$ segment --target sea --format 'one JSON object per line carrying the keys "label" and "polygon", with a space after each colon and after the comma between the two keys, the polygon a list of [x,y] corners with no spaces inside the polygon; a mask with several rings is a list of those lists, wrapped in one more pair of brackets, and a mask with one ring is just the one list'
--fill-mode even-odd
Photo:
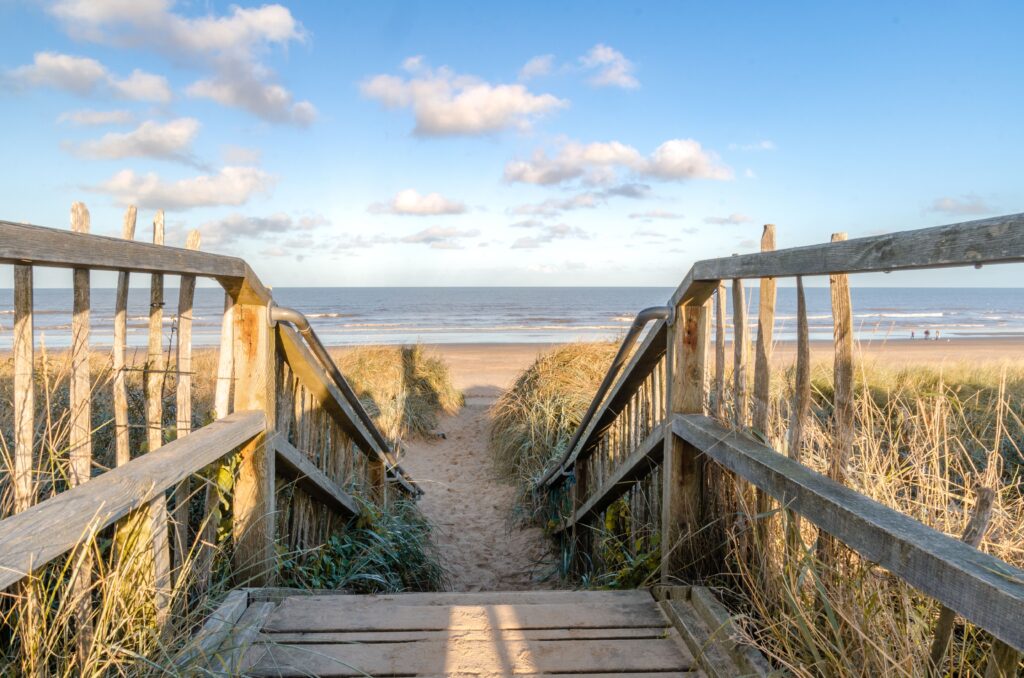
{"label": "sea", "polygon": [[[527,287],[305,288],[277,287],[272,292],[277,303],[305,312],[325,345],[433,343],[555,343],[582,340],[614,340],[622,336],[640,309],[666,303],[673,289],[656,287]],[[1024,336],[1024,290],[1005,288],[888,288],[866,287],[852,289],[855,333],[861,341],[920,338],[926,333],[943,338]],[[34,291],[34,322],[37,340],[57,349],[70,343],[72,290],[43,288]],[[193,341],[196,346],[217,345],[225,294],[218,288],[198,288],[193,311]],[[95,346],[111,345],[115,289],[91,290],[90,342]],[[811,339],[830,339],[832,331],[829,288],[806,288]],[[129,345],[142,346],[147,343],[149,290],[141,286],[129,295]],[[796,313],[795,287],[778,288],[775,339],[783,341],[794,338]],[[13,317],[12,289],[0,289],[0,350],[10,348]],[[177,289],[165,290],[164,341],[171,344],[176,329]],[[756,327],[758,297],[756,285],[747,290],[750,325]]]}

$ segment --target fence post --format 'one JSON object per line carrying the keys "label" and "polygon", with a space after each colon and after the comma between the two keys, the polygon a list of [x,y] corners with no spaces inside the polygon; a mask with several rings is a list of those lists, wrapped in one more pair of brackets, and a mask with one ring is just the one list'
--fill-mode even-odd
{"label": "fence post", "polygon": [[267,586],[274,580],[275,505],[274,487],[275,465],[274,451],[271,445],[276,415],[276,385],[275,381],[276,337],[270,326],[265,302],[259,298],[243,283],[242,288],[234,293],[233,327],[234,410],[263,410],[267,419],[267,430],[241,448],[238,475],[235,485],[233,522],[235,573],[238,581],[249,586]]}
{"label": "fence post", "polygon": [[696,295],[679,303],[668,326],[666,363],[668,371],[666,382],[668,409],[665,428],[664,457],[662,478],[663,486],[661,550],[661,581],[668,584],[680,567],[689,564],[691,554],[682,548],[683,541],[701,528],[703,498],[703,472],[701,451],[672,434],[671,424],[672,416],[679,413],[704,413],[707,378],[707,361],[710,318],[709,299],[719,283],[715,281],[701,287]]}

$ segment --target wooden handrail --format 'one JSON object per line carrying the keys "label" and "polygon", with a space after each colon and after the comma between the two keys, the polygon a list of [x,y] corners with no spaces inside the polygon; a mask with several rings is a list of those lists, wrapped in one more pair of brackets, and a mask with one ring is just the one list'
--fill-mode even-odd
{"label": "wooden handrail", "polygon": [[263,412],[239,411],[213,422],[194,432],[42,502],[20,513],[0,521],[0,591],[86,540],[92,534],[114,523],[136,509],[159,497],[178,483],[230,453],[266,430],[266,420]]}
{"label": "wooden handrail", "polygon": [[671,422],[673,432],[722,465],[777,499],[783,507],[800,514],[872,562],[876,563],[1019,650],[1024,649],[1024,571],[925,525],[836,482],[705,416],[699,415],[676,415]]}

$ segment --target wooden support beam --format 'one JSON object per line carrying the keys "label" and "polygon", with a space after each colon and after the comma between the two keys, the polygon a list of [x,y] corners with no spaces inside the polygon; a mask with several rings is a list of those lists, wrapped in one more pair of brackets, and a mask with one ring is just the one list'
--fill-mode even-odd
{"label": "wooden support beam", "polygon": [[876,563],[1018,650],[1024,650],[1024,626],[1018,622],[1024,617],[1024,571],[914,520],[805,467],[765,446],[706,417],[689,415],[675,417],[671,427],[675,434],[697,447],[712,459],[770,494],[784,506],[798,513],[870,561]]}
{"label": "wooden support beam", "polygon": [[734,279],[732,283],[733,313],[733,342],[734,353],[733,376],[734,386],[733,390],[734,402],[733,422],[736,427],[745,428],[748,424],[748,387],[747,383],[748,355],[747,322],[746,302],[742,280]]}
{"label": "wooden support beam", "polygon": [[[756,434],[761,435],[765,441],[769,441],[771,363],[776,296],[776,282],[774,278],[766,277],[759,280],[759,301],[754,373],[752,426]],[[767,562],[769,547],[767,523],[770,510],[770,502],[768,496],[758,489],[755,493],[755,522],[759,560],[762,563]],[[776,233],[774,224],[768,224],[763,227],[761,242],[761,252],[773,252],[776,247]]]}

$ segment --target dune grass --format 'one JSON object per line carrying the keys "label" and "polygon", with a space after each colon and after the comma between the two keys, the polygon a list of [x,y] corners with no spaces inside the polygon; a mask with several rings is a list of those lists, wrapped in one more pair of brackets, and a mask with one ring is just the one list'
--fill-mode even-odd
{"label": "dune grass", "polygon": [[[219,494],[218,511],[204,518],[203,483],[195,484],[190,506],[194,524],[210,519],[216,524],[212,581],[199,587],[196,572],[197,553],[190,552],[169,596],[171,615],[158,625],[152,603],[157,593],[145,563],[124,556],[139,552],[122,546],[133,538],[112,528],[83,535],[83,547],[56,560],[17,586],[0,594],[0,675],[202,675],[201,660],[180,655],[189,638],[230,588],[245,584],[232,578],[230,513],[233,485],[230,471],[209,479]],[[432,590],[445,587],[445,574],[429,536],[430,526],[411,501],[392,501],[386,511],[367,505],[363,516],[335,533],[323,547],[300,553],[279,552],[278,570],[287,585],[316,588],[343,587],[359,591]],[[398,415],[388,420],[386,410],[373,413],[398,437],[432,430],[441,412],[458,409],[462,396],[452,388],[445,364],[415,348],[358,351],[365,359],[351,365],[355,387],[378,403],[390,398]],[[69,377],[71,357],[67,351],[47,353],[44,346],[37,357],[35,483],[40,502],[68,488]],[[115,466],[111,359],[108,353],[91,354],[94,474]],[[13,463],[13,361],[9,355],[0,360],[0,441],[0,517],[9,516],[14,506],[10,480]],[[217,352],[200,348],[193,356],[193,429],[212,421]],[[86,594],[94,604],[92,638],[85,658],[76,657],[76,611],[81,600],[71,595],[70,583],[78,577],[85,552],[93,554],[92,587]],[[131,447],[135,456],[145,452],[145,402],[141,365],[145,352],[137,352],[127,376]],[[163,390],[164,431],[167,442],[175,437],[175,377],[169,374]],[[30,629],[23,621],[38,620]],[[30,604],[37,612],[25,613]]]}
{"label": "dune grass", "polygon": [[534,483],[553,460],[563,454],[611,363],[617,349],[613,342],[578,342],[557,347],[539,356],[533,364],[519,376],[513,386],[502,394],[491,410],[493,421],[490,440],[490,447],[499,475],[513,483],[519,489],[520,511],[533,518],[542,508],[533,492]]}
{"label": "dune grass", "polygon": [[[1024,467],[1024,361],[996,364],[895,365],[881,361],[866,361],[857,367],[855,453],[849,467],[848,483],[851,488],[949,535],[961,536],[981,485],[996,490],[992,523],[980,548],[1019,567],[1024,565],[1024,501],[1021,471]],[[709,553],[720,555],[711,571],[704,570],[699,582],[714,587],[738,612],[748,639],[778,666],[801,676],[923,676],[939,605],[843,547],[840,559],[826,563],[816,560],[817,529],[802,520],[803,551],[787,555],[784,519],[777,506],[767,515],[756,515],[749,486],[724,471],[713,474],[711,496],[718,518],[692,547],[695,562]],[[500,469],[523,486],[519,510],[543,522],[557,517],[542,512],[566,510],[558,501],[541,502],[527,490],[546,464],[564,450],[611,357],[612,346],[575,345],[539,358],[495,407],[496,424],[491,446]],[[656,581],[659,565],[658,521],[651,517],[660,505],[660,482],[641,484],[609,508],[595,526],[593,569],[580,584],[599,587],[623,587]],[[804,432],[803,463],[823,473],[831,446],[832,379],[830,362],[814,364],[812,417]],[[989,636],[958,618],[950,651],[939,675],[982,675]],[[770,429],[762,434],[774,448],[786,454],[793,378],[792,370],[776,369],[771,387]],[[743,556],[753,541],[757,560]],[[766,524],[763,541],[752,525]]]}

